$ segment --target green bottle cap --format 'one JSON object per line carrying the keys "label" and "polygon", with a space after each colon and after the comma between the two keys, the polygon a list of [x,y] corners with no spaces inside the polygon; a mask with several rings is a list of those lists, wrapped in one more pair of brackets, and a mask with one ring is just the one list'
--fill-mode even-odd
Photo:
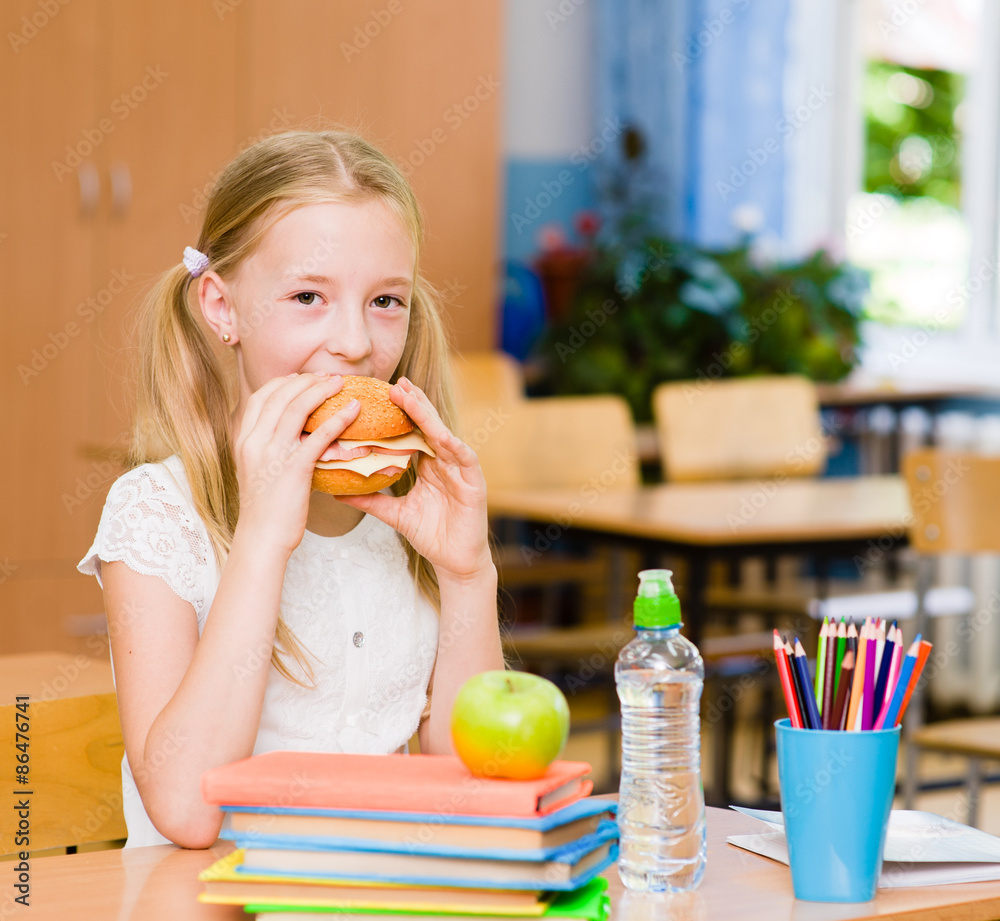
{"label": "green bottle cap", "polygon": [[641,629],[666,628],[681,624],[681,615],[679,599],[675,593],[671,581],[672,571],[664,569],[651,569],[639,572],[640,585],[633,605],[634,627]]}

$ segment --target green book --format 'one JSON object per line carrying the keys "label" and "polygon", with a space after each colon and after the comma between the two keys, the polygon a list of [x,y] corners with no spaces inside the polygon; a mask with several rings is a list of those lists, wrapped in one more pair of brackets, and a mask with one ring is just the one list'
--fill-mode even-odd
{"label": "green book", "polygon": [[[404,918],[443,918],[453,921],[525,921],[524,915],[451,913],[438,911],[430,912],[398,911],[384,909],[342,908],[323,906],[302,906],[255,904],[251,903],[244,906],[245,912],[258,914],[263,921],[296,921],[305,913],[320,913],[362,917],[367,921],[378,921],[383,918],[389,921],[400,921]],[[610,899],[607,893],[608,881],[602,877],[597,877],[578,889],[557,894],[540,918],[545,919],[578,919],[582,921],[607,921],[610,911]]]}

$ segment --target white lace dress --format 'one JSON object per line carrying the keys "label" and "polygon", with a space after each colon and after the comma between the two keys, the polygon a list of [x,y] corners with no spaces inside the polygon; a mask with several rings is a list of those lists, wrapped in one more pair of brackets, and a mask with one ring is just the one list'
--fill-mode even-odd
{"label": "white lace dress", "polygon": [[[427,688],[437,650],[438,619],[431,603],[416,589],[398,533],[377,519],[367,515],[350,533],[339,537],[322,537],[307,531],[287,564],[281,599],[282,616],[310,654],[317,687],[305,688],[288,681],[271,667],[254,753],[282,749],[388,754],[403,747],[415,731],[427,701]],[[101,580],[101,562],[121,561],[140,574],[157,576],[194,609],[200,635],[221,577],[204,524],[195,512],[182,463],[176,455],[161,463],[141,466],[118,478],[109,492],[94,543],[77,568]],[[128,828],[128,846],[168,843],[146,815],[126,756],[122,764],[124,812]]]}

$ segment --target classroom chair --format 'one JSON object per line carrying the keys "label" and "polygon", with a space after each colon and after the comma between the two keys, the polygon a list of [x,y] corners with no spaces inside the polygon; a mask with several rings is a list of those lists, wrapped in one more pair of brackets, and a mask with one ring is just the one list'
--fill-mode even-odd
{"label": "classroom chair", "polygon": [[[619,491],[639,485],[634,423],[627,402],[616,395],[524,399],[506,407],[504,418],[477,448],[488,489],[568,489],[577,494],[580,502],[585,502],[588,490]],[[510,528],[499,535],[498,560],[505,589],[573,583],[598,591],[598,600],[620,611],[621,600],[608,596],[608,587],[619,583],[621,578],[610,573],[616,556],[607,547],[590,549],[584,556],[562,553],[549,546],[560,543],[561,528],[544,535],[534,526],[524,526],[519,533]]]}
{"label": "classroom chair", "polygon": [[[662,473],[666,482],[683,482],[758,478],[769,479],[818,475],[824,468],[828,451],[814,382],[800,375],[770,375],[719,380],[694,380],[660,384],[653,392],[653,412]],[[726,580],[713,580],[706,593],[706,602],[713,611],[753,611],[790,618],[803,617],[811,593],[796,585],[787,589],[775,585],[776,560],[767,559],[767,585],[755,588],[734,584],[741,580],[733,570]]]}
{"label": "classroom chair", "polygon": [[[22,820],[13,797],[0,815],[0,855],[63,848],[74,851],[78,846],[119,841],[127,836],[122,805],[121,764],[124,749],[109,661],[78,655],[42,652],[0,656],[0,716],[4,721],[0,745],[6,752],[12,790],[27,790],[27,843],[21,841]],[[14,780],[23,775],[29,782],[19,786]],[[25,770],[15,774],[19,763]]]}
{"label": "classroom chair", "polygon": [[507,408],[525,399],[525,385],[522,367],[512,356],[500,350],[453,352],[450,358],[458,423],[458,434],[476,450],[503,423]]}
{"label": "classroom chair", "polygon": [[[937,562],[942,555],[1000,554],[1000,457],[930,448],[905,454],[901,467],[910,493],[912,516],[908,531],[910,545],[917,551],[916,610],[913,630],[927,636],[931,627],[929,599]],[[905,807],[911,809],[919,785],[918,758],[920,751],[931,751],[959,755],[969,759],[966,786],[968,801],[968,825],[977,824],[982,759],[1000,760],[1000,720],[980,716],[932,724],[923,724],[923,680],[914,692],[903,722],[906,756],[903,790]],[[934,649],[924,675],[933,675],[935,667],[949,667],[946,651]]]}
{"label": "classroom chair", "polygon": [[773,375],[767,376],[667,383],[659,385],[653,393],[653,411],[664,480],[678,482],[764,477],[817,475],[824,469],[828,449],[821,422],[818,399],[813,381],[799,375]]}

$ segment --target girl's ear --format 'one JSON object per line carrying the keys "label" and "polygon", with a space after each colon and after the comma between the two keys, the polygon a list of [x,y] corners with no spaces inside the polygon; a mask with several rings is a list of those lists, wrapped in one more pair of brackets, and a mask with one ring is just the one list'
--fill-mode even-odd
{"label": "girl's ear", "polygon": [[225,281],[215,272],[207,271],[199,278],[198,291],[200,309],[208,325],[224,343],[231,345],[238,341],[235,318],[230,302],[231,298]]}

